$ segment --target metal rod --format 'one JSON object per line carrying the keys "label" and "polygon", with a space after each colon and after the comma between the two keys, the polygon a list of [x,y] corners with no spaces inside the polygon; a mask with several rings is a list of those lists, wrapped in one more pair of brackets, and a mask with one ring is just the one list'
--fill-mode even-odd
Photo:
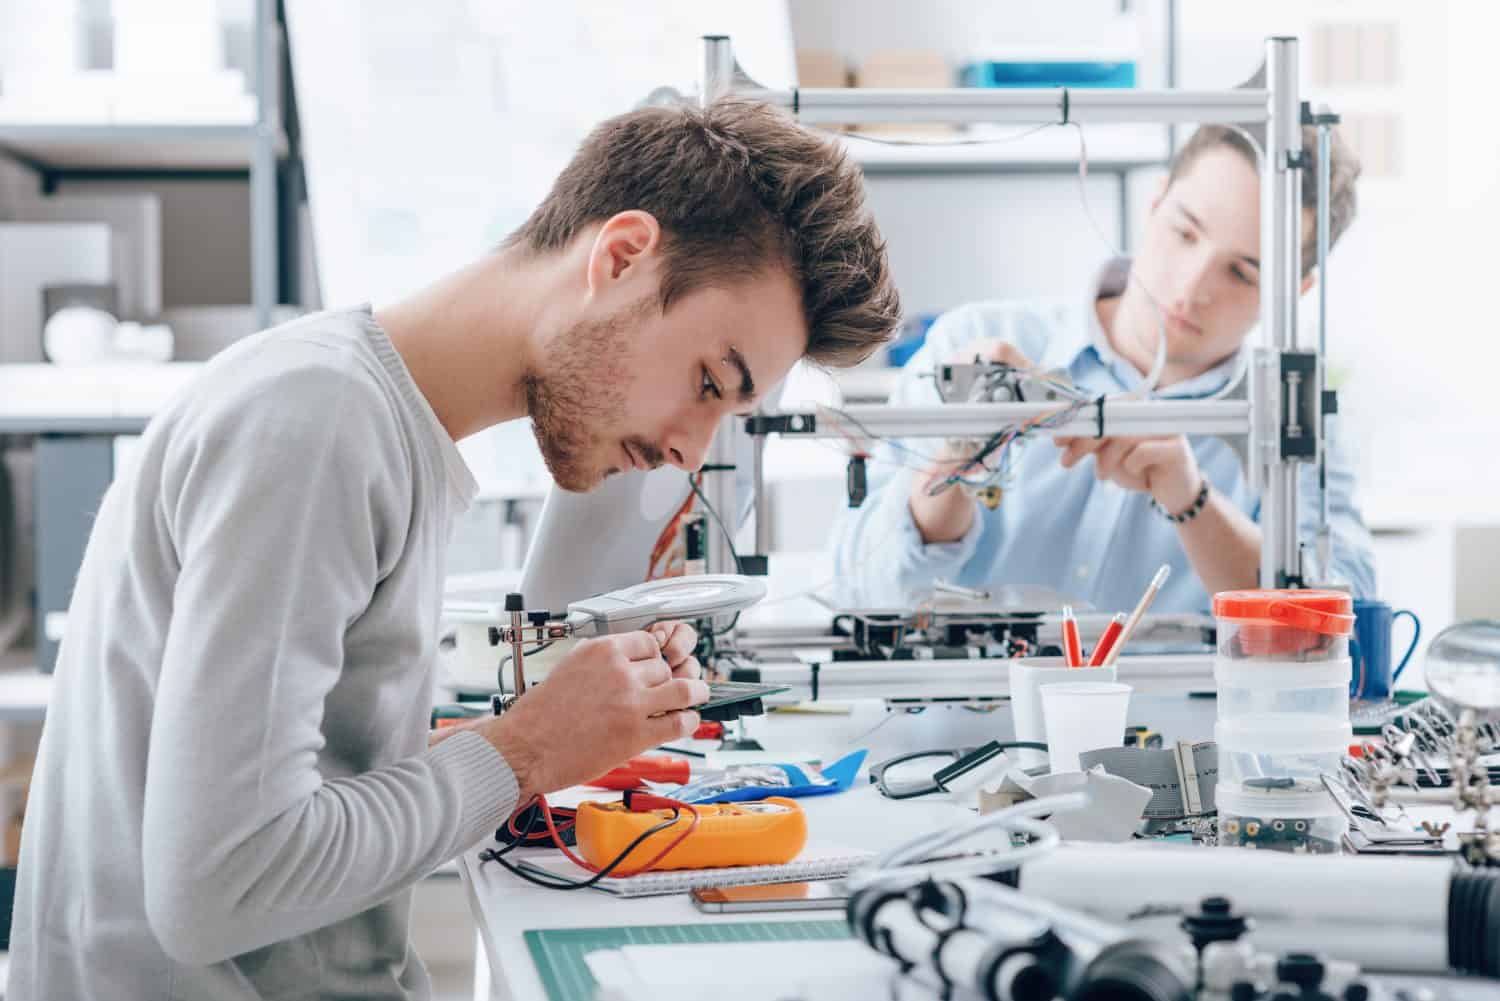
{"label": "metal rod", "polygon": [[[1331,124],[1325,120],[1318,124],[1318,144],[1316,261],[1318,293],[1318,341],[1319,375],[1318,391],[1320,395],[1326,388],[1328,278],[1327,267],[1331,237]],[[1320,506],[1319,535],[1321,543],[1328,550],[1319,554],[1324,565],[1320,568],[1326,576],[1331,566],[1331,536],[1329,530],[1329,503],[1327,487],[1327,461],[1326,448],[1322,448],[1319,455],[1319,484]]]}
{"label": "metal rod", "polygon": [[[1057,411],[1057,403],[996,403],[992,404],[945,404],[925,406],[851,405],[835,411],[824,409],[815,414],[816,430],[804,434],[814,437],[950,437],[987,436],[1005,427]],[[1102,406],[1104,435],[1194,434],[1245,435],[1250,429],[1251,404],[1245,400],[1105,400]],[[1034,430],[1037,435],[1094,437],[1099,434],[1098,409],[1091,404],[1070,421],[1054,428]]]}
{"label": "metal rod", "polygon": [[[1165,85],[1169,89],[1176,89],[1178,81],[1178,15],[1177,0],[1166,0]],[[1168,157],[1174,156],[1177,150],[1177,129],[1175,124],[1169,124],[1167,129],[1168,149]]]}
{"label": "metal rod", "polygon": [[[712,509],[710,520],[715,513],[726,531],[719,531],[717,525],[706,526],[705,568],[708,573],[738,573],[739,569],[726,533],[734,533],[738,527],[739,506],[737,502],[735,432],[738,421],[734,418],[725,418],[720,423],[710,447],[700,488],[707,503]],[[703,36],[702,62],[699,92],[701,104],[705,106],[734,89],[735,63],[730,38],[720,35]],[[758,524],[760,519],[762,497],[756,496]]]}
{"label": "metal rod", "polygon": [[[729,538],[738,530],[740,508],[738,502],[736,459],[736,429],[743,418],[727,417],[720,421],[700,481],[700,489],[713,512],[706,527],[705,566],[706,573],[740,573]],[[723,527],[714,523],[714,513]]]}
{"label": "metal rod", "polygon": [[[822,662],[817,670],[819,696],[838,699],[879,698],[933,700],[955,700],[1008,697],[1011,693],[1008,668],[1013,661],[1003,658],[896,660]],[[1128,681],[1137,693],[1178,695],[1214,689],[1213,656],[1209,654],[1122,655],[1116,664],[1121,681]],[[768,657],[755,661],[761,683],[791,686],[795,697],[811,696],[812,664],[792,657],[776,658]],[[1065,666],[1060,657],[1028,659],[1035,666]]]}
{"label": "metal rod", "polygon": [[514,694],[517,698],[525,693],[526,685],[524,670],[524,639],[525,613],[521,610],[511,610],[510,615],[510,639],[514,685]]}
{"label": "metal rod", "polygon": [[759,555],[769,554],[771,546],[771,528],[765,494],[764,455],[766,444],[766,436],[758,435],[752,439],[752,486],[755,541],[755,553]]}
{"label": "metal rod", "polygon": [[707,35],[702,38],[703,43],[700,88],[700,103],[705,106],[733,90],[735,64],[731,41],[727,35]]}
{"label": "metal rod", "polygon": [[1266,90],[1184,91],[1174,89],[1117,91],[1088,89],[878,88],[800,88],[785,90],[763,89],[738,70],[731,41],[726,35],[703,36],[699,101],[704,104],[731,93],[790,109],[805,123],[874,121],[885,122],[919,121],[1011,123],[1258,123],[1268,121]]}
{"label": "metal rod", "polygon": [[1266,121],[1266,93],[1262,91],[1131,91],[1121,92],[1067,89],[962,89],[801,88],[787,91],[758,90],[754,97],[795,111],[797,118],[806,123],[875,121],[1043,124],[1048,123],[1186,123],[1203,122],[1256,123]]}
{"label": "metal rod", "polygon": [[1118,210],[1119,249],[1124,253],[1129,254],[1131,237],[1129,191],[1129,176],[1127,172],[1122,171],[1116,174]]}
{"label": "metal rod", "polygon": [[1285,391],[1281,376],[1281,354],[1296,348],[1296,314],[1300,280],[1300,171],[1295,162],[1301,151],[1300,105],[1297,70],[1298,46],[1296,38],[1276,37],[1266,40],[1269,125],[1262,177],[1262,253],[1261,319],[1268,343],[1253,368],[1257,422],[1252,441],[1252,460],[1264,465],[1261,580],[1263,587],[1282,587],[1300,583],[1302,574],[1297,526],[1297,467],[1281,455],[1280,427]]}
{"label": "metal rod", "polygon": [[258,328],[270,327],[276,298],[278,272],[276,254],[278,244],[276,198],[276,131],[280,116],[277,71],[278,48],[273,37],[276,27],[275,0],[256,0],[254,31],[254,78],[257,100],[257,117],[253,130],[250,169],[251,209],[251,261],[252,299]]}

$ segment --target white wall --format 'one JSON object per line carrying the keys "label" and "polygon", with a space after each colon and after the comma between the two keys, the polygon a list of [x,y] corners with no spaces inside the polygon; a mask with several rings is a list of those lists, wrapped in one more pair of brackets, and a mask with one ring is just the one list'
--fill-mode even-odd
{"label": "white wall", "polygon": [[[1077,179],[1070,175],[1027,177],[999,174],[952,176],[932,175],[874,176],[867,179],[868,200],[888,243],[892,268],[907,315],[940,312],[966,302],[992,298],[1085,296],[1096,264],[1109,256],[1109,250],[1094,234],[1084,214]],[[1092,176],[1086,181],[1090,211],[1105,235],[1115,241],[1118,221],[1116,185],[1112,177]]]}

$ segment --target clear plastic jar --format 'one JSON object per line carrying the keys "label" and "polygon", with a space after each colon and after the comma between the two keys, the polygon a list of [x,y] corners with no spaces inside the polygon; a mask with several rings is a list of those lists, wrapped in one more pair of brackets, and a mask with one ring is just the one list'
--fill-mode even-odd
{"label": "clear plastic jar", "polygon": [[1277,851],[1300,854],[1337,854],[1343,852],[1343,837],[1348,828],[1348,821],[1325,790],[1266,791],[1226,787],[1221,782],[1216,792],[1219,846]]}
{"label": "clear plastic jar", "polygon": [[1216,659],[1217,718],[1222,721],[1270,713],[1308,714],[1336,720],[1347,720],[1349,715],[1349,692],[1353,666],[1347,657],[1341,660],[1320,663],[1263,661],[1241,662]]}
{"label": "clear plastic jar", "polygon": [[1351,597],[1345,592],[1322,590],[1249,590],[1218,593],[1213,599],[1213,613],[1217,620],[1218,658],[1230,663],[1258,662],[1277,665],[1330,662],[1348,659],[1348,638],[1354,626]]}
{"label": "clear plastic jar", "polygon": [[1215,730],[1218,758],[1218,788],[1255,789],[1268,792],[1298,790],[1323,791],[1320,777],[1337,775],[1354,735],[1348,721],[1295,713],[1259,713],[1216,723]]}

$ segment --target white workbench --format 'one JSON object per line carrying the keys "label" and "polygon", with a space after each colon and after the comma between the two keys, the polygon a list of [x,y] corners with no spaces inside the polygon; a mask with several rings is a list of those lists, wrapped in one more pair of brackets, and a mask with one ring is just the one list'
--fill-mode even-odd
{"label": "white workbench", "polygon": [[[524,931],[538,929],[693,923],[716,921],[837,918],[837,911],[784,915],[706,915],[696,910],[686,895],[625,899],[594,891],[562,892],[530,886],[493,864],[480,866],[477,847],[459,861],[483,948],[475,997],[520,1001],[546,1001],[547,997],[524,941]],[[887,715],[879,702],[855,702],[849,716],[791,716],[779,714],[755,720],[752,733],[769,748],[820,751],[827,761],[857,747],[870,748],[869,762],[877,762],[906,751],[968,745],[1011,735],[1009,712],[981,713],[954,707],[930,708],[918,714]],[[811,838],[851,849],[881,850],[913,836],[945,826],[967,815],[959,806],[937,798],[895,802],[882,799],[863,774],[849,793],[805,800]],[[1211,732],[1215,703],[1174,697],[1137,697],[1132,701],[1131,721],[1148,722],[1170,739],[1203,737]],[[1498,1001],[1500,985],[1492,982],[1444,980],[1453,1001]],[[1388,980],[1389,986],[1431,984],[1431,977]],[[1443,809],[1410,811],[1437,819]]]}
{"label": "white workbench", "polygon": [[[516,1001],[547,1001],[522,935],[529,929],[689,923],[747,919],[748,915],[705,915],[694,908],[686,895],[625,899],[594,891],[562,892],[531,886],[493,864],[479,865],[477,848],[463,857],[460,866],[493,980],[490,997]],[[773,715],[752,720],[751,733],[769,748],[821,752],[827,761],[859,747],[870,749],[869,762],[877,762],[907,751],[977,744],[1012,734],[1008,711],[982,713],[955,707],[934,707],[917,714],[888,714],[877,701],[851,703],[854,711],[848,716]],[[849,793],[804,799],[811,839],[853,849],[878,851],[970,815],[953,803],[933,798],[895,802],[883,799],[862,774]],[[1178,708],[1199,718],[1202,727],[1211,727],[1212,701]],[[1161,730],[1150,707],[1159,700],[1143,700],[1131,718],[1149,719]],[[837,911],[797,915],[758,915],[753,917],[804,919],[837,918]],[[483,990],[483,971],[476,986]]]}

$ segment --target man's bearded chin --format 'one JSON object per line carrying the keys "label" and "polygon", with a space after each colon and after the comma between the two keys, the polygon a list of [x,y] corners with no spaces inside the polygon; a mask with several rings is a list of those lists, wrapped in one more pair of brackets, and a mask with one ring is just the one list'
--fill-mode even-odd
{"label": "man's bearded chin", "polygon": [[588,459],[600,451],[596,437],[585,429],[590,422],[584,416],[570,414],[572,407],[558,397],[541,377],[527,376],[525,386],[533,433],[548,471],[560,489],[571,492],[586,492],[598,486],[609,470],[591,467]]}
{"label": "man's bearded chin", "polygon": [[658,308],[653,299],[644,299],[601,319],[583,322],[561,332],[550,341],[544,366],[527,374],[522,380],[533,430],[547,468],[558,486],[570,492],[585,492],[598,486],[609,472],[623,465],[606,457],[618,450],[608,448],[608,438],[620,427],[624,414],[628,378],[622,377],[621,367],[629,369],[630,340],[643,318]]}

